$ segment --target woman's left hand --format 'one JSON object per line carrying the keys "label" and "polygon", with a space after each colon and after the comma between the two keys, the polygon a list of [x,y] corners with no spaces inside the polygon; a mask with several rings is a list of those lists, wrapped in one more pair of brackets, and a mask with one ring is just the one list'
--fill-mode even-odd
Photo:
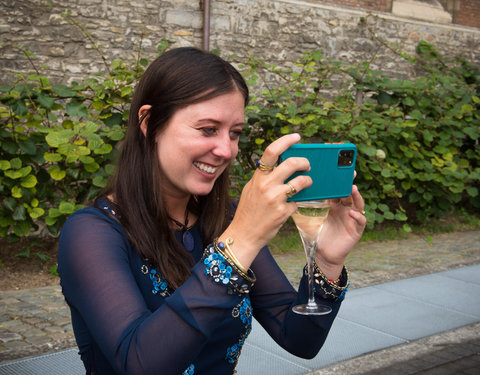
{"label": "woman's left hand", "polygon": [[362,236],[367,221],[364,215],[364,201],[355,184],[352,189],[352,193],[349,197],[330,200],[330,210],[319,238],[315,259],[316,263],[328,278],[336,279],[340,273],[347,256]]}

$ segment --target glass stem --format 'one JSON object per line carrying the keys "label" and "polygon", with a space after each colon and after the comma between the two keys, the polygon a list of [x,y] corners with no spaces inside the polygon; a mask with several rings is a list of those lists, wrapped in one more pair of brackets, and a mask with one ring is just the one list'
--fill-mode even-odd
{"label": "glass stem", "polygon": [[308,245],[307,267],[308,285],[308,300],[307,307],[315,308],[317,305],[315,301],[314,294],[314,269],[313,271],[315,253],[316,247],[316,242]]}

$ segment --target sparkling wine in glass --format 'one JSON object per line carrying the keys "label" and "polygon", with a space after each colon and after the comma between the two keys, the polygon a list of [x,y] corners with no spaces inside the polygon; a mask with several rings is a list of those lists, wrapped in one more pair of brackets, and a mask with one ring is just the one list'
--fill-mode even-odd
{"label": "sparkling wine in glass", "polygon": [[314,259],[318,240],[322,230],[323,224],[329,212],[329,200],[316,200],[314,201],[305,201],[297,202],[297,210],[292,216],[301,237],[306,255],[308,280],[308,302],[305,304],[294,306],[292,310],[296,313],[304,315],[324,315],[329,313],[333,310],[328,306],[319,304],[315,301],[314,294]]}

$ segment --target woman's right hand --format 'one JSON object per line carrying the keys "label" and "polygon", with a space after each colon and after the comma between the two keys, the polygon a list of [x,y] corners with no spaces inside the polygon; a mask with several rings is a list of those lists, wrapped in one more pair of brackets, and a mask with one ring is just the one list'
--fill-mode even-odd
{"label": "woman's right hand", "polygon": [[[228,238],[234,239],[231,248],[240,262],[245,268],[249,267],[262,247],[275,237],[281,227],[292,214],[297,210],[296,202],[287,202],[288,194],[294,188],[297,192],[309,186],[313,183],[309,176],[297,176],[287,184],[283,182],[296,171],[308,171],[310,167],[309,161],[305,158],[292,157],[287,159],[272,170],[262,170],[258,168],[249,182],[245,185],[234,217],[230,225],[220,237],[218,241],[224,241]],[[286,149],[300,140],[299,134],[288,134],[276,140],[267,147],[261,159],[263,165],[273,167],[281,155]]]}

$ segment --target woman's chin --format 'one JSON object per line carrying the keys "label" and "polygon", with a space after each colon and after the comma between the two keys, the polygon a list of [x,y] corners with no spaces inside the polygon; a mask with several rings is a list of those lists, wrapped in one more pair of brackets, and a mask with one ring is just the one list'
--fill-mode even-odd
{"label": "woman's chin", "polygon": [[194,189],[190,189],[190,193],[193,195],[202,196],[208,195],[212,190],[214,185],[213,183],[209,184],[202,184],[202,186],[198,186],[197,184]]}

